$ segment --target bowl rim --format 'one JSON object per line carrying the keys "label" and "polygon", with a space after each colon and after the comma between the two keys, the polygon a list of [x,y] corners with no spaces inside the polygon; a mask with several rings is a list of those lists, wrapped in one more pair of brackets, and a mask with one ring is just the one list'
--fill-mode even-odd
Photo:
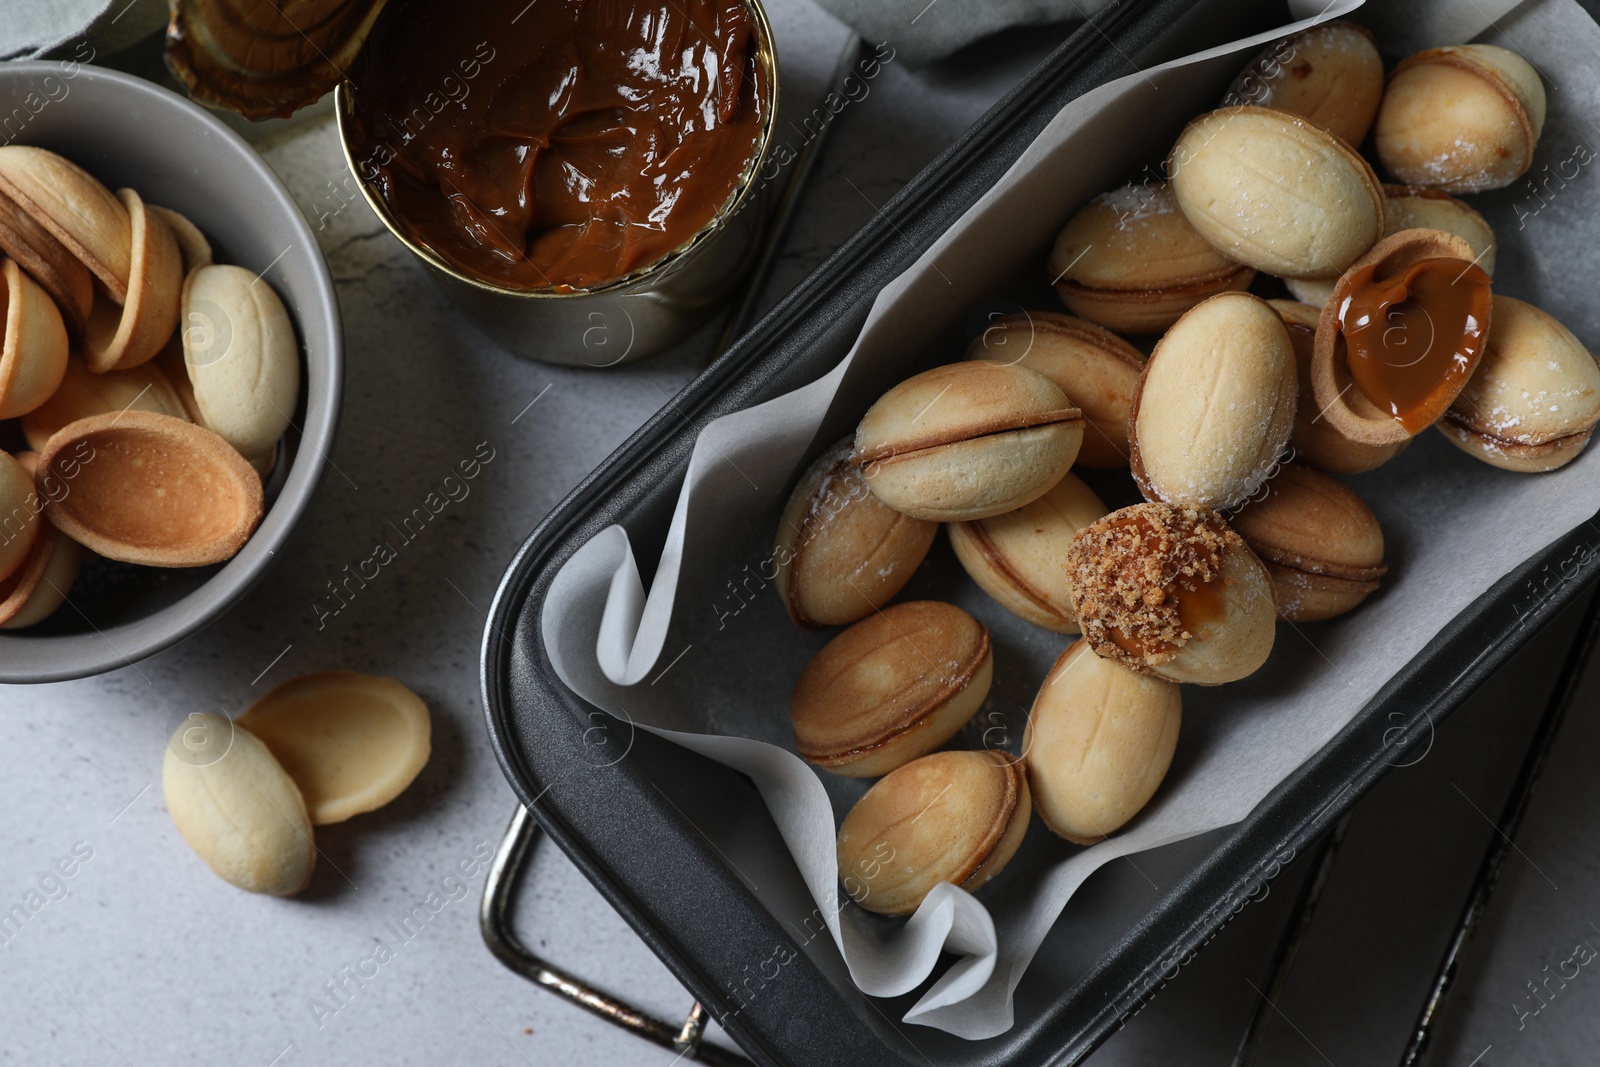
{"label": "bowl rim", "polygon": [[[225,152],[231,152],[254,179],[246,188],[255,213],[279,213],[287,224],[286,238],[308,250],[310,300],[290,311],[302,343],[302,367],[306,375],[306,411],[295,456],[277,496],[243,549],[198,587],[175,602],[141,618],[103,630],[90,623],[93,632],[42,636],[29,635],[25,630],[0,632],[0,683],[42,683],[89,677],[128,667],[187,638],[224,614],[263,576],[299,524],[321,480],[337,429],[343,393],[344,349],[340,308],[326,261],[303,212],[278,175],[250,143],[213,114],[176,92],[137,76],[85,63],[38,60],[0,62],[0,82],[44,75],[69,76],[77,83],[111,88],[145,105],[171,113],[179,121],[195,124]],[[313,388],[306,351],[315,344],[322,351],[327,383],[319,390]],[[50,106],[67,106],[64,98]],[[25,136],[12,143],[28,143]]]}

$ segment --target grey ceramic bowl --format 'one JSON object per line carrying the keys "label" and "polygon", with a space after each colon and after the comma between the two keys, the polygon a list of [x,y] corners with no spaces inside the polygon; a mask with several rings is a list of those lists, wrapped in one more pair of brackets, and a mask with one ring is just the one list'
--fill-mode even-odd
{"label": "grey ceramic bowl", "polygon": [[[301,342],[304,364],[302,396],[267,487],[266,516],[241,553],[222,565],[193,569],[143,568],[87,557],[67,603],[46,621],[25,630],[0,632],[0,682],[45,682],[87,676],[127,666],[177,642],[217,618],[263,576],[307,508],[332,446],[339,408],[343,359],[338,307],[324,259],[302,213],[275,174],[245,141],[197,105],[148,81],[96,67],[56,62],[0,62],[0,144],[32,144],[61,152],[112,188],[132,186],[148,201],[182,211],[209,237],[219,262],[238,264],[263,274],[284,301]],[[8,436],[0,447],[19,447]]]}

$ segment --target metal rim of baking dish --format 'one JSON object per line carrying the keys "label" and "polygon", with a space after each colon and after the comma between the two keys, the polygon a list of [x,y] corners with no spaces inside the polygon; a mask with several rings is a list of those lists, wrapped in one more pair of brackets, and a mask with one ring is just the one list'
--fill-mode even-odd
{"label": "metal rim of baking dish", "polygon": [[[1062,106],[1088,89],[1141,66],[1241,36],[1237,22],[1262,29],[1283,23],[1281,4],[1237,5],[1228,28],[1195,23],[1194,10],[1180,0],[1126,0],[1078,31],[720,359],[653,417],[539,524],[510,563],[490,610],[483,643],[482,692],[491,744],[512,787],[543,827],[643,939],[758,1063],[913,1061],[867,1026],[803,950],[762,997],[733,1011],[729,989],[760,945],[794,945],[796,932],[768,912],[718,849],[681,812],[663,807],[649,780],[621,760],[606,777],[545,775],[573,751],[561,749],[561,731],[582,736],[601,714],[558,682],[537,632],[539,611],[556,570],[591,535],[616,521],[629,527],[638,559],[647,564],[670,515],[697,432],[712,419],[803,384],[827,368],[807,365],[800,354],[821,336],[858,327],[865,310],[845,282],[868,288],[867,302],[990,186]],[[1280,871],[1287,859],[1331,826],[1382,775],[1431,741],[1431,729],[1580,593],[1599,570],[1600,527],[1591,521],[1506,576],[1465,611],[1335,738],[1222,837],[1200,865],[1168,891],[1107,956],[1032,1022],[994,1040],[971,1043],[971,1063],[1077,1063],[1131,1016]],[[629,744],[669,745],[641,732]],[[796,1025],[820,1015],[820,1026]]]}
{"label": "metal rim of baking dish", "polygon": [[[120,121],[150,143],[173,153],[175,166],[190,169],[196,165],[186,152],[215,161],[219,174],[237,183],[236,202],[250,205],[251,216],[274,218],[282,227],[286,250],[277,262],[258,264],[264,271],[283,266],[303,279],[287,299],[304,351],[304,417],[293,462],[265,516],[245,547],[191,593],[143,618],[111,628],[64,635],[30,636],[25,630],[0,634],[0,683],[40,683],[87,677],[133,664],[184,639],[218,618],[261,579],[284,547],[313,497],[334,442],[342,392],[343,358],[341,320],[328,268],[303,214],[279,178],[251,146],[216,117],[180,95],[138,77],[90,65],[43,61],[17,61],[0,64],[0,80],[55,77],[68,89],[58,98],[47,99],[30,123],[75,96],[102,101],[110,122]],[[140,190],[156,203],[166,202],[157,190]],[[25,126],[15,143],[32,143]],[[220,245],[229,243],[213,231]]]}

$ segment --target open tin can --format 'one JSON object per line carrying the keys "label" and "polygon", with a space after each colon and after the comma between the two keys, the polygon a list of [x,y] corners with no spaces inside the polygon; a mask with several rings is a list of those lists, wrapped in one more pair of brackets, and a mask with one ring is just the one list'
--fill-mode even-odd
{"label": "open tin can", "polygon": [[353,133],[356,90],[348,78],[336,86],[335,107],[344,158],[366,201],[391,234],[424,263],[437,284],[478,329],[513,353],[546,362],[577,366],[608,367],[645,358],[677,343],[698,328],[737,288],[757,254],[767,199],[761,173],[772,144],[779,95],[776,54],[770,25],[760,0],[744,0],[752,21],[751,57],[765,76],[755,80],[763,117],[755,146],[736,187],[715,215],[686,241],[656,261],[603,284],[585,288],[528,290],[502,286],[467,274],[407,233],[356,158]]}

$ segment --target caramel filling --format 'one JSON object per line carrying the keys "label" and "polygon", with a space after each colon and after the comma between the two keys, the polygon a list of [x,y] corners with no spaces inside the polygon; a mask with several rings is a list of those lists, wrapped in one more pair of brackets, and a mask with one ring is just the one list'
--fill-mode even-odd
{"label": "caramel filling", "polygon": [[1223,582],[1219,574],[1207,582],[1184,576],[1177,578],[1164,592],[1164,601],[1169,601],[1177,623],[1175,639],[1129,637],[1119,627],[1108,627],[1108,636],[1122,650],[1138,657],[1163,656],[1173,652],[1203,628],[1221,620],[1226,610],[1226,601]]}
{"label": "caramel filling", "polygon": [[1378,264],[1356,273],[1340,311],[1340,325],[1347,347],[1349,372],[1357,388],[1377,407],[1393,416],[1409,433],[1416,434],[1439,419],[1465,383],[1486,345],[1491,298],[1489,277],[1478,265],[1452,258],[1424,259],[1387,278],[1376,278]]}
{"label": "caramel filling", "polygon": [[395,0],[384,12],[353,76],[350,151],[361,176],[377,190],[402,232],[466,275],[511,289],[568,291],[599,286],[655,263],[702,231],[737,191],[760,141],[770,96],[766,70],[757,58],[754,18],[743,0],[488,0],[467,5]]}
{"label": "caramel filling", "polygon": [[1074,541],[1068,563],[1078,617],[1091,644],[1101,650],[1105,641],[1135,661],[1168,659],[1197,634],[1222,619],[1227,610],[1227,581],[1223,575],[1225,555],[1238,539],[1212,511],[1147,503],[1124,510],[1087,528]]}

